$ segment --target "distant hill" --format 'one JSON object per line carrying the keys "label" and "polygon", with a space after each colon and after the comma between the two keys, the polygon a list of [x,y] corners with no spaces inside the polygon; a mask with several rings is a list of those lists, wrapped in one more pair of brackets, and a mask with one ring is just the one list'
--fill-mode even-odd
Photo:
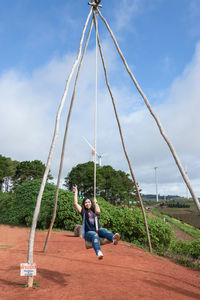
{"label": "distant hill", "polygon": [[[168,196],[162,195],[158,195],[158,199],[159,201],[168,200],[174,200],[183,198],[183,197],[176,195],[166,195]],[[156,194],[143,194],[141,195],[143,200],[144,201],[156,201]]]}

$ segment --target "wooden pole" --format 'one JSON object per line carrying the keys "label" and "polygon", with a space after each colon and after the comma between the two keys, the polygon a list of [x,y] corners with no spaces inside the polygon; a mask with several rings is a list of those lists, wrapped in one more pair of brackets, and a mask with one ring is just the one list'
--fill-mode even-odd
{"label": "wooden pole", "polygon": [[[121,126],[118,115],[116,107],[114,98],[109,84],[106,68],[105,64],[101,47],[99,38],[98,31],[97,34],[98,44],[99,46],[100,54],[102,61],[105,77],[107,86],[111,97],[114,110],[117,122],[123,148],[125,156],[127,160],[129,168],[131,175],[136,191],[139,203],[140,203],[143,215],[145,228],[146,230],[147,238],[149,247],[149,251],[152,252],[152,248],[151,243],[146,215],[143,203],[135,177],[133,171],[128,154],[126,150],[126,148],[122,132]],[[97,28],[95,25],[96,31],[97,29]],[[96,21],[96,18],[94,16],[95,20]],[[95,23],[96,26],[96,22]]]}
{"label": "wooden pole", "polygon": [[50,237],[55,220],[56,216],[57,206],[59,190],[60,182],[63,166],[64,156],[68,131],[71,114],[75,96],[77,84],[81,68],[84,56],[87,48],[91,33],[93,25],[93,18],[91,24],[89,31],[85,46],[83,52],[78,69],[75,81],[74,88],[72,96],[69,110],[67,120],[66,125],[63,142],[62,149],[61,157],[60,162],[59,172],[57,180],[56,193],[54,207],[52,219],[50,225],[46,238],[43,250],[43,252],[46,252],[48,241]]}
{"label": "wooden pole", "polygon": [[[59,107],[57,113],[55,126],[54,133],[51,145],[47,162],[40,189],[37,199],[36,205],[33,217],[32,224],[30,232],[28,248],[28,263],[33,263],[33,251],[34,247],[35,231],[37,224],[38,216],[39,214],[42,197],[44,190],[51,163],[52,158],[55,146],[55,144],[58,132],[60,117],[61,113],[67,94],[70,82],[76,66],[77,65],[80,58],[82,47],[82,45],[84,37],[88,22],[92,12],[92,8],[91,8],[84,26],[77,56],[73,65],[65,87],[64,93]],[[29,280],[28,278],[28,287],[32,287],[33,283],[31,279]]]}
{"label": "wooden pole", "polygon": [[192,186],[188,177],[180,161],[172,144],[169,140],[158,118],[154,112],[147,98],[140,87],[129,67],[119,47],[116,39],[114,35],[107,22],[97,7],[97,10],[101,18],[105,24],[112,38],[118,52],[122,60],[127,71],[135,85],[138,91],[142,97],[149,111],[155,120],[156,123],[162,136],[167,144],[171,152],[177,166],[187,186],[196,205],[199,212],[200,214],[200,204],[198,199],[193,190]]}

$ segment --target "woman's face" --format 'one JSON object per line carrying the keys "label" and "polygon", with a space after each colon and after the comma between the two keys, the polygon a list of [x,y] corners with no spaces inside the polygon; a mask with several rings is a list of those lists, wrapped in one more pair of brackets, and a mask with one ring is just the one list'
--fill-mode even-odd
{"label": "woman's face", "polygon": [[92,205],[91,200],[90,199],[86,199],[85,203],[84,204],[84,205],[86,209],[90,209]]}

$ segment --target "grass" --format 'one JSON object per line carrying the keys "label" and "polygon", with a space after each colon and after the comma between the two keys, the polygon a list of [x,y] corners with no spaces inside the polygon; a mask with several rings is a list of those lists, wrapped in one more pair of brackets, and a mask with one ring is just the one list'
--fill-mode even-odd
{"label": "grass", "polygon": [[[191,269],[196,271],[200,271],[200,259],[195,259],[189,256],[187,256],[175,253],[174,252],[169,250],[165,251],[161,254],[157,252],[153,249],[153,251],[154,252],[150,253],[148,247],[144,245],[142,245],[138,243],[131,244],[147,252],[151,255],[157,256],[158,261],[159,260],[162,260],[162,257],[169,259],[175,263]],[[200,278],[200,275],[199,276]]]}
{"label": "grass", "polygon": [[[188,255],[180,254],[178,254],[171,250],[167,250],[167,251],[163,253],[163,256],[170,259],[174,262],[181,265],[188,267],[194,270],[200,270],[200,258],[195,259]],[[164,214],[159,211],[155,210],[152,210],[152,213],[161,218],[165,218],[166,221],[174,225],[178,228],[182,230],[196,239],[199,239],[200,237],[200,230],[186,223],[183,223],[183,222]]]}
{"label": "grass", "polygon": [[[33,282],[33,289],[37,289],[35,288],[40,287],[40,282]],[[23,283],[22,288],[27,288],[28,286],[28,284],[24,284]]]}
{"label": "grass", "polygon": [[[159,204],[155,205],[151,205],[152,209],[155,209],[161,213],[169,216],[175,219],[177,219],[183,222],[191,225],[196,228],[200,229],[200,221],[199,212],[193,200],[191,199],[187,199],[182,198],[178,199],[175,199],[171,201],[161,201]],[[188,207],[175,207],[179,205],[180,206],[190,206]],[[170,205],[174,205],[174,207],[170,207]]]}
{"label": "grass", "polygon": [[166,252],[164,256],[167,258],[171,259],[174,262],[180,265],[182,265],[196,271],[200,271],[200,259],[194,259],[189,256],[181,255],[182,254],[177,254],[170,252]]}
{"label": "grass", "polygon": [[4,245],[6,244],[2,245],[0,243],[0,250],[3,249],[8,249],[14,247],[11,245]]}
{"label": "grass", "polygon": [[183,222],[171,217],[160,212],[156,210],[152,210],[152,213],[159,217],[164,218],[168,222],[175,225],[178,228],[182,230],[190,235],[196,239],[200,238],[200,230],[196,228],[191,225],[184,223]]}

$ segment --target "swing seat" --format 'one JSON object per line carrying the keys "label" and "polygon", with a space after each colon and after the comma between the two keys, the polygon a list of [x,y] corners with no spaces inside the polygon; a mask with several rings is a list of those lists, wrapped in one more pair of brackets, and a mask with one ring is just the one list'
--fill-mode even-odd
{"label": "swing seat", "polygon": [[[100,245],[104,245],[107,244],[112,243],[112,241],[110,241],[105,238],[100,238]],[[92,243],[93,242],[87,241],[85,239],[85,245],[86,249],[88,249],[93,248]]]}

